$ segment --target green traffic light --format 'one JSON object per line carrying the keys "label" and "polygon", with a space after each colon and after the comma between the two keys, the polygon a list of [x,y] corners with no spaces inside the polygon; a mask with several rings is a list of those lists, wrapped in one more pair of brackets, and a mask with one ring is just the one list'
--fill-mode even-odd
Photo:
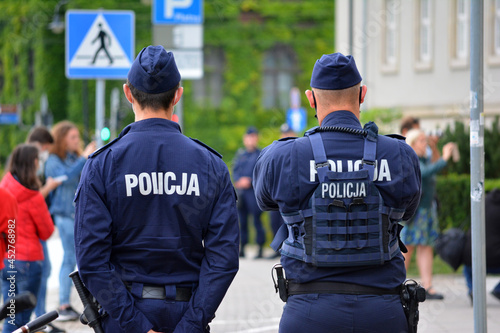
{"label": "green traffic light", "polygon": [[110,131],[108,127],[104,127],[101,131],[101,139],[104,141],[106,141],[110,139]]}

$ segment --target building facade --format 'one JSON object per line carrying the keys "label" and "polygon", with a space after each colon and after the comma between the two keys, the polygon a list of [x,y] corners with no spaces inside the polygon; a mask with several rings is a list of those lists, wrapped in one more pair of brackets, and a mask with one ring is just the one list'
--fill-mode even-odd
{"label": "building facade", "polygon": [[[420,118],[422,127],[427,129],[444,128],[455,121],[469,122],[470,114],[470,0],[353,0],[353,22],[350,30],[350,0],[337,0],[336,5],[336,50],[345,53],[352,53],[355,57],[368,89],[366,108],[398,109],[404,114]],[[484,0],[484,114],[487,127],[500,113],[500,0]],[[398,124],[394,124],[394,129],[398,128]]]}

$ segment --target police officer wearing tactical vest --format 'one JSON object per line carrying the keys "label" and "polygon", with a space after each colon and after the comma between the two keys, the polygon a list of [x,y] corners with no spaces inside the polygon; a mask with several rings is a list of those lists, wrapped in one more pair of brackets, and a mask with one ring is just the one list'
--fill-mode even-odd
{"label": "police officer wearing tactical vest", "polygon": [[282,268],[286,274],[277,277],[281,296],[286,302],[280,324],[280,332],[292,333],[297,332],[408,332],[408,327],[402,300],[402,291],[406,273],[399,240],[400,221],[409,219],[414,213],[419,203],[421,181],[418,159],[415,153],[402,139],[380,135],[375,124],[370,122],[363,129],[359,121],[360,105],[364,100],[368,87],[359,85],[362,79],[351,56],[337,53],[323,56],[315,63],[310,84],[312,89],[305,92],[311,107],[315,108],[320,126],[309,130],[303,138],[287,138],[276,141],[261,152],[254,171],[254,187],[259,206],[264,210],[279,210],[285,222],[271,245],[276,249],[280,248]]}
{"label": "police officer wearing tactical vest", "polygon": [[78,267],[83,282],[103,308],[102,326],[106,333],[209,332],[208,324],[212,319],[238,269],[239,233],[235,194],[226,165],[219,154],[199,141],[185,137],[181,132],[179,125],[171,120],[174,106],[182,96],[183,88],[179,86],[181,78],[172,53],[167,53],[162,46],[149,46],[141,51],[133,63],[123,90],[135,114],[135,122],[127,126],[116,139],[91,155],[83,171],[75,199],[76,204],[75,242]]}

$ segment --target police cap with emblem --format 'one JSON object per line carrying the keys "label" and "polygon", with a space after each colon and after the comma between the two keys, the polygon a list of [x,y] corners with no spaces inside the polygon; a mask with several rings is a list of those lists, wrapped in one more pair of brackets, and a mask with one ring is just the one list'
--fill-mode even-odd
{"label": "police cap with emblem", "polygon": [[253,127],[254,126],[249,126],[247,129],[246,133],[247,135],[252,134],[258,134],[258,132],[257,128]]}
{"label": "police cap with emblem", "polygon": [[172,52],[168,52],[161,46],[150,46],[143,48],[136,58],[132,65],[127,77],[129,81],[136,89],[149,94],[156,94],[165,92],[175,88],[180,81],[181,77],[175,62],[174,56]]}
{"label": "police cap with emblem", "polygon": [[339,90],[351,87],[359,83],[362,79],[357,69],[354,58],[350,55],[345,56],[340,53],[332,53],[334,54],[324,55],[315,63],[312,74],[310,83],[310,87],[327,90]]}

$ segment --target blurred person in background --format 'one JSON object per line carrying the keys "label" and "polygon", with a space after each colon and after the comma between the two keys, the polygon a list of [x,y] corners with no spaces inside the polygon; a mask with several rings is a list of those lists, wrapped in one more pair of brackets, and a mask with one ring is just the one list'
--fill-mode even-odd
{"label": "blurred person in background", "polygon": [[[0,186],[0,233],[8,235],[8,225],[16,222],[18,207],[16,198],[8,191]],[[3,254],[7,252],[7,238],[3,237],[0,237],[0,250]],[[0,271],[4,266],[3,260],[0,260]],[[0,284],[1,286],[1,279]]]}
{"label": "blurred person in background", "polygon": [[74,229],[75,207],[73,201],[80,178],[81,172],[89,154],[95,150],[95,142],[90,142],[82,152],[80,134],[78,128],[72,123],[68,121],[61,121],[54,126],[52,130],[52,135],[54,139],[54,143],[45,166],[45,176],[55,178],[61,180],[62,184],[50,194],[50,212],[58,229],[64,252],[62,263],[59,276],[59,316],[57,320],[62,321],[77,320],[80,315],[70,306],[70,295],[72,283],[68,276],[76,268],[76,260],[74,244]]}
{"label": "blurred person in background", "polygon": [[[18,206],[18,217],[15,222],[15,238],[7,238],[16,240],[13,245],[9,240],[15,255],[15,260],[11,257],[12,252],[8,251],[5,255],[4,263],[9,269],[4,269],[2,275],[2,291],[5,302],[12,293],[18,295],[28,291],[37,296],[42,276],[42,265],[44,257],[42,246],[40,240],[47,240],[54,231],[54,226],[44,199],[40,192],[41,184],[37,176],[39,150],[33,144],[21,144],[16,147],[12,153],[7,168],[7,173],[0,183],[0,186],[7,190],[16,198]],[[15,318],[5,320],[2,333],[10,333],[28,322],[33,310],[26,310],[15,314]],[[11,280],[15,275],[15,283]],[[12,283],[15,287],[12,292]]]}
{"label": "blurred person in background", "polygon": [[[27,138],[27,142],[36,145],[39,150],[39,166],[37,170],[37,175],[41,182],[42,186],[40,190],[42,196],[46,199],[47,205],[51,204],[47,200],[48,195],[61,184],[61,181],[54,180],[52,177],[45,178],[45,164],[49,156],[49,152],[52,147],[54,140],[49,130],[43,126],[35,126],[30,132]],[[47,284],[51,271],[51,266],[50,257],[46,241],[40,240],[43,249],[44,257],[42,265],[42,277],[37,299],[37,303],[34,311],[36,318],[46,313],[46,296]],[[43,332],[60,333],[64,333],[65,331],[52,324],[48,323]]]}
{"label": "blurred person in background", "polygon": [[[500,211],[500,189],[496,188],[486,194],[485,201],[485,208],[486,252],[486,274],[500,274],[500,225],[499,221]],[[463,272],[468,289],[468,294],[471,300],[473,296],[472,291],[472,254],[471,249],[472,245],[470,229],[466,237],[466,241],[464,249],[464,265]],[[491,292],[491,295],[500,300],[500,282],[498,282]]]}
{"label": "blurred person in background", "polygon": [[426,299],[444,299],[443,295],[438,293],[433,289],[432,284],[433,245],[439,234],[439,222],[437,216],[437,207],[435,198],[436,174],[444,168],[451,157],[456,146],[454,143],[447,143],[443,148],[443,155],[436,161],[432,163],[432,158],[428,156],[427,152],[428,140],[427,136],[421,129],[411,129],[406,134],[406,142],[413,148],[419,159],[422,181],[422,194],[419,206],[413,218],[405,222],[404,227],[401,233],[401,239],[407,247],[408,252],[404,253],[406,270],[408,270],[414,250],[416,249],[416,259],[420,275],[422,285],[426,290]]}
{"label": "blurred person in background", "polygon": [[233,173],[232,173],[234,185],[238,196],[238,212],[240,224],[241,240],[240,257],[245,257],[245,247],[248,242],[248,215],[252,214],[256,233],[256,242],[258,245],[258,252],[255,258],[263,258],[263,248],[266,238],[265,231],[262,224],[261,217],[262,212],[258,207],[252,184],[253,170],[258,157],[260,153],[258,146],[258,139],[259,141],[258,130],[254,127],[248,127],[246,132],[243,137],[244,148],[238,150],[233,163]]}

